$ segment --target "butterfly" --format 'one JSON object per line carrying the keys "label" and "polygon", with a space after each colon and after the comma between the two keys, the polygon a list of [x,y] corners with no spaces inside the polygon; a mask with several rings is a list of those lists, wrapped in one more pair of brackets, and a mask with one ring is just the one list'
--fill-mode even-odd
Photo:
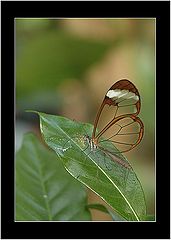
{"label": "butterfly", "polygon": [[[91,138],[86,134],[86,139],[90,147],[91,151],[95,151],[97,148],[103,152],[113,160],[117,162],[127,168],[130,168],[130,165],[121,159],[118,154],[130,151],[138,145],[141,141],[143,137],[144,131],[144,125],[142,121],[138,116],[140,112],[141,105],[140,96],[138,90],[132,82],[126,79],[122,79],[113,84],[106,94],[98,111],[94,122],[94,126]],[[103,112],[106,106],[109,107],[111,118],[103,128],[97,133],[97,128]],[[111,144],[118,147],[114,150],[111,148]],[[104,137],[107,132],[109,136],[105,139]],[[105,147],[108,142],[109,148]]]}

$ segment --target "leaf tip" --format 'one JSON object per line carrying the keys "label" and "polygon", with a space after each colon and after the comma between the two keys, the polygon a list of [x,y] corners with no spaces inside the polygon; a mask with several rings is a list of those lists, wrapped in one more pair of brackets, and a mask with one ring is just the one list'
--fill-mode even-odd
{"label": "leaf tip", "polygon": [[39,112],[34,110],[28,110],[30,109],[26,110],[25,111],[25,112],[29,112],[39,114]]}

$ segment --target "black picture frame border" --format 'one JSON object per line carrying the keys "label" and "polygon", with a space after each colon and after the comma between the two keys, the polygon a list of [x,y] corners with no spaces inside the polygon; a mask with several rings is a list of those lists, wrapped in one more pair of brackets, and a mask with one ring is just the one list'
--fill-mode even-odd
{"label": "black picture frame border", "polygon": [[[2,230],[1,237],[11,239],[19,238],[24,239],[38,238],[42,239],[57,238],[79,239],[84,238],[97,238],[101,239],[112,238],[112,239],[119,238],[125,239],[132,238],[148,238],[165,239],[170,238],[170,139],[169,135],[170,125],[170,30],[170,1],[147,1],[143,2],[137,1],[105,1],[94,1],[88,2],[84,1],[80,2],[78,1],[42,2],[38,1],[30,2],[29,1],[23,2],[5,1],[1,3],[1,29],[2,35],[1,42],[2,58],[1,70],[2,68],[1,79],[1,100],[2,120],[1,125],[2,135],[2,139],[1,188],[1,224]],[[112,18],[116,17],[121,18],[156,18],[156,117],[156,159],[157,163],[156,168],[156,222],[14,222],[14,154],[15,132],[15,106],[14,97],[15,93],[14,76],[14,19],[19,17],[48,17],[62,17],[66,18],[79,17],[87,17]]]}

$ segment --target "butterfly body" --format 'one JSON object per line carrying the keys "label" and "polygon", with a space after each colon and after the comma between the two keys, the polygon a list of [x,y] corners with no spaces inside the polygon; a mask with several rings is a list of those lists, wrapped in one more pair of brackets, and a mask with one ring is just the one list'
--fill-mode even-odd
{"label": "butterfly body", "polygon": [[97,139],[94,139],[90,137],[87,135],[85,135],[85,139],[90,147],[90,150],[93,151],[97,149],[98,147],[96,140]]}

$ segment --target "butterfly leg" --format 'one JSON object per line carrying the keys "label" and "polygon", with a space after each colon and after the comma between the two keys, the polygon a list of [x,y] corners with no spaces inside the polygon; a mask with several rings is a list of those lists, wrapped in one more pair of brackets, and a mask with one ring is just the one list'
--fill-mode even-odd
{"label": "butterfly leg", "polygon": [[[99,176],[99,159],[97,155],[97,152],[93,151],[94,158],[97,159],[96,170],[95,182],[96,186],[98,184]],[[96,149],[96,151],[97,151],[97,150]]]}
{"label": "butterfly leg", "polygon": [[104,159],[104,164],[107,170],[111,171],[112,169],[113,168],[111,163],[107,162],[106,157],[105,151],[104,153],[103,151]]}
{"label": "butterfly leg", "polygon": [[128,169],[127,167],[124,172],[125,172],[124,177],[124,185],[125,189],[126,189],[129,175],[130,171],[129,167]]}

